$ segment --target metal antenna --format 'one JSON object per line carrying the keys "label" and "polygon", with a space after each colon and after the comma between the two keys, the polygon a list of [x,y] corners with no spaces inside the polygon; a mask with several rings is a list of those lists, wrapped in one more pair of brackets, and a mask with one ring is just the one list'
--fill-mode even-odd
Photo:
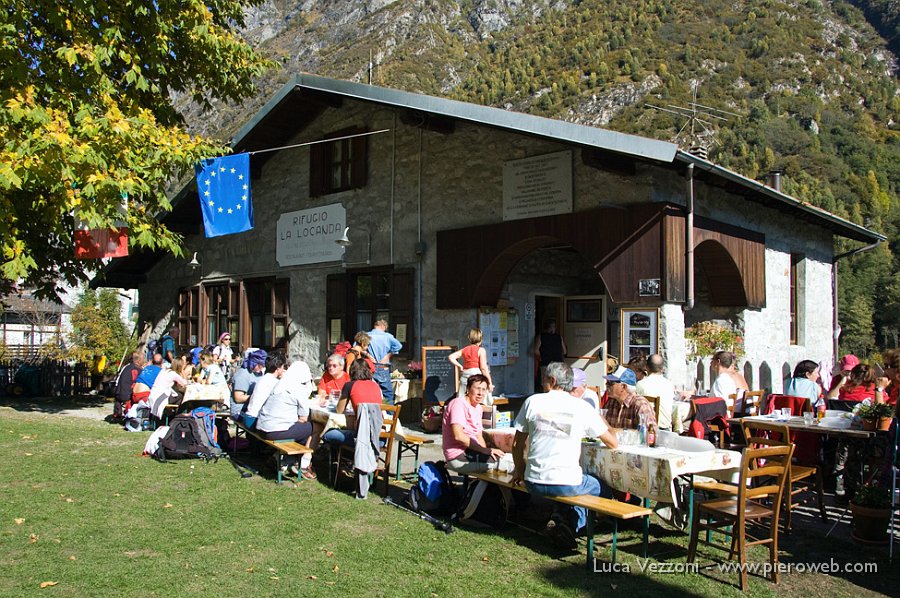
{"label": "metal antenna", "polygon": [[688,107],[669,104],[665,107],[650,104],[646,104],[649,108],[684,118],[684,122],[672,139],[676,143],[681,147],[686,148],[688,152],[706,159],[710,150],[717,142],[715,138],[716,133],[714,122],[728,122],[732,116],[739,119],[742,115],[697,103],[697,92],[700,85],[695,83],[692,87],[692,101],[688,103]]}

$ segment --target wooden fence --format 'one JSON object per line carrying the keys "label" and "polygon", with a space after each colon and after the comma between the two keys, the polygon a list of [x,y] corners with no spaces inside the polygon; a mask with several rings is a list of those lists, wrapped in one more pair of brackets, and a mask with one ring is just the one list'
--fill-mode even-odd
{"label": "wooden fence", "polygon": [[65,361],[47,359],[39,360],[33,359],[26,361],[15,359],[0,362],[0,394],[54,397],[59,396],[69,396],[87,393],[91,390],[89,368],[88,364],[82,363],[71,364]]}

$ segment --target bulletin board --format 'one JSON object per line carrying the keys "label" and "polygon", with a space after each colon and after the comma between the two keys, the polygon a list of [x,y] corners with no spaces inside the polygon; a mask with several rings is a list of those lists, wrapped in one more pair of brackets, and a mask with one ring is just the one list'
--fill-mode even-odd
{"label": "bulletin board", "polygon": [[480,308],[478,315],[479,327],[483,334],[482,346],[486,349],[488,365],[492,367],[509,365],[515,363],[518,359],[520,354],[519,341],[519,332],[518,311],[512,308],[501,309],[495,308]]}

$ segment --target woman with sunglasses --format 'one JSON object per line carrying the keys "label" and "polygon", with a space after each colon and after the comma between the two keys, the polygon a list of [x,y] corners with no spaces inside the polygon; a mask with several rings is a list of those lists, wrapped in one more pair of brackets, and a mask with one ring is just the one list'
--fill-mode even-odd
{"label": "woman with sunglasses", "polygon": [[216,363],[220,366],[227,380],[231,378],[231,366],[234,361],[234,353],[231,344],[231,334],[227,332],[223,332],[218,339],[217,345],[213,348],[212,353]]}

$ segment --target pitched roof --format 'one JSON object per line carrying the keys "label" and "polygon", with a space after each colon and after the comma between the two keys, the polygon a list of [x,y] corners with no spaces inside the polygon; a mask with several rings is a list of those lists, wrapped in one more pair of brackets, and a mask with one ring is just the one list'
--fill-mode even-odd
{"label": "pitched roof", "polygon": [[[401,118],[419,122],[431,129],[449,131],[458,120],[597,150],[626,160],[647,161],[680,169],[692,163],[701,178],[712,185],[723,187],[750,200],[773,208],[830,231],[835,235],[867,243],[885,241],[885,236],[775,190],[763,184],[680,150],[675,144],[609,130],[443,98],[328,78],[305,73],[296,76],[286,84],[236,133],[231,144],[235,152],[251,152],[284,146],[327,108],[339,108],[345,98],[391,107],[401,111]],[[91,283],[91,287],[110,286],[133,288],[143,281],[145,273],[162,257],[161,253],[135,249],[129,257],[113,259]],[[184,234],[196,234],[200,231],[201,217],[194,184],[191,180],[173,199],[173,210],[162,219],[171,229]],[[258,169],[272,154],[253,155],[252,167]]]}

